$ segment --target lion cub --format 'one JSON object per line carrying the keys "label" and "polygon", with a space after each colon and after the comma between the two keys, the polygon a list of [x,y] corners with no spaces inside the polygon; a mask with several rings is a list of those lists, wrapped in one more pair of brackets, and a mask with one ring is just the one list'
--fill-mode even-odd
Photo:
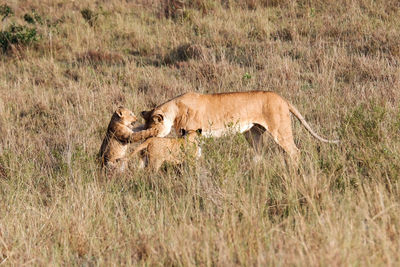
{"label": "lion cub", "polygon": [[100,162],[102,168],[106,168],[108,170],[117,170],[121,172],[125,169],[126,165],[125,156],[129,143],[133,141],[131,139],[133,132],[133,124],[137,121],[137,117],[130,110],[123,107],[119,107],[113,114],[109,123],[106,135],[102,143],[99,153]]}
{"label": "lion cub", "polygon": [[147,150],[143,153],[141,153],[141,167],[149,167],[155,171],[158,171],[161,166],[164,162],[169,162],[175,164],[179,164],[183,162],[185,157],[188,153],[199,158],[201,154],[201,150],[198,144],[198,137],[201,133],[201,129],[196,131],[192,130],[185,131],[182,138],[172,138],[152,137],[148,139],[137,147],[135,149],[129,156],[132,157],[143,150]]}

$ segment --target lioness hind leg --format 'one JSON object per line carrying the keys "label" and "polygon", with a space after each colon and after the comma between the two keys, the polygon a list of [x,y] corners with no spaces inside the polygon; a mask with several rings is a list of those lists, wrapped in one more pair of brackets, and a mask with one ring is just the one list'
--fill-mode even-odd
{"label": "lioness hind leg", "polygon": [[257,124],[244,133],[246,139],[255,150],[257,154],[260,154],[262,152],[263,144],[263,138],[262,140],[263,135],[266,130],[265,128]]}
{"label": "lioness hind leg", "polygon": [[297,165],[300,159],[300,152],[294,142],[291,125],[289,124],[284,124],[279,128],[272,132],[271,133],[276,143],[283,148],[286,153],[288,153],[289,156],[294,164]]}
{"label": "lioness hind leg", "polygon": [[274,140],[289,156],[294,164],[297,165],[299,160],[299,156],[300,154],[298,149],[294,142],[290,114],[288,110],[287,113],[279,114],[274,114],[276,115],[269,118],[269,125],[268,123],[269,128],[267,128],[269,132],[272,136]]}
{"label": "lioness hind leg", "polygon": [[282,140],[277,143],[289,154],[289,155],[292,161],[295,165],[298,165],[300,158],[300,152],[296,145],[294,144],[293,140],[291,140],[285,139],[287,140]]}
{"label": "lioness hind leg", "polygon": [[263,152],[266,152],[262,149],[264,149],[264,143],[263,136],[266,131],[266,130],[263,126],[256,124],[252,127],[252,128],[244,133],[246,139],[254,150],[255,154],[253,158],[253,163],[257,163],[261,162],[264,158]]}
{"label": "lioness hind leg", "polygon": [[138,165],[139,170],[140,169],[144,169],[147,165],[146,163],[147,161],[146,157],[140,157]]}

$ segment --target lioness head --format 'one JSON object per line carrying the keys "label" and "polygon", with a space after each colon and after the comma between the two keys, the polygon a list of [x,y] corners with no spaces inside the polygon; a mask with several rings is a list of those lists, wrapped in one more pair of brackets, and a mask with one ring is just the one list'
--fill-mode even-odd
{"label": "lioness head", "polygon": [[137,120],[137,118],[132,111],[123,107],[118,107],[116,111],[115,111],[113,115],[113,119],[114,119],[126,126],[130,128],[134,126],[133,125]]}
{"label": "lioness head", "polygon": [[160,110],[158,110],[152,109],[154,110],[147,111],[143,111],[142,110],[141,115],[145,120],[145,126],[148,130],[150,128],[154,128],[158,129],[158,135],[159,137],[163,137],[167,135],[171,130],[171,129],[173,122],[165,118],[165,114]]}

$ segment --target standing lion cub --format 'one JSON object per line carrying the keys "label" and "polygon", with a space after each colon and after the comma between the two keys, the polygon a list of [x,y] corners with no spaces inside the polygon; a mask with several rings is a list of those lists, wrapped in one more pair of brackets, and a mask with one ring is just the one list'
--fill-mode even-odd
{"label": "standing lion cub", "polygon": [[[125,156],[129,143],[139,140],[140,136],[135,132],[133,128],[133,124],[137,121],[137,117],[130,110],[123,107],[119,107],[113,114],[111,118],[110,122],[108,126],[106,135],[102,143],[99,153],[100,162],[102,168],[105,168],[110,171],[117,170],[121,172],[125,170],[126,164]],[[142,127],[138,127],[138,130],[143,130]]]}
{"label": "standing lion cub", "polygon": [[198,137],[201,133],[201,128],[196,131],[192,130],[184,131],[182,138],[172,138],[152,137],[148,139],[136,148],[130,155],[131,158],[138,153],[146,149],[141,155],[141,167],[149,167],[155,171],[159,171],[158,170],[164,162],[170,162],[168,163],[178,164],[182,163],[187,156],[194,156],[199,157],[201,154],[201,150],[198,143]]}

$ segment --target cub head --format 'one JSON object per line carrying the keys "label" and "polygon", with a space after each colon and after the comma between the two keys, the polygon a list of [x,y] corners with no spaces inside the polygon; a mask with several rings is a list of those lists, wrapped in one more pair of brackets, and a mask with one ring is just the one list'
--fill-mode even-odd
{"label": "cub head", "polygon": [[114,119],[126,126],[131,127],[137,120],[137,118],[132,111],[121,106],[117,108],[113,115],[113,119]]}
{"label": "cub head", "polygon": [[192,130],[187,130],[181,129],[181,134],[183,137],[187,137],[187,138],[190,142],[194,142],[198,140],[197,137],[199,137],[201,135],[202,131],[202,129]]}
{"label": "cub head", "polygon": [[145,121],[145,126],[147,129],[152,128],[156,128],[160,131],[158,131],[158,135],[159,137],[163,137],[167,135],[171,131],[172,123],[172,122],[166,119],[163,111],[152,109],[154,110],[146,111],[142,111],[141,114]]}

